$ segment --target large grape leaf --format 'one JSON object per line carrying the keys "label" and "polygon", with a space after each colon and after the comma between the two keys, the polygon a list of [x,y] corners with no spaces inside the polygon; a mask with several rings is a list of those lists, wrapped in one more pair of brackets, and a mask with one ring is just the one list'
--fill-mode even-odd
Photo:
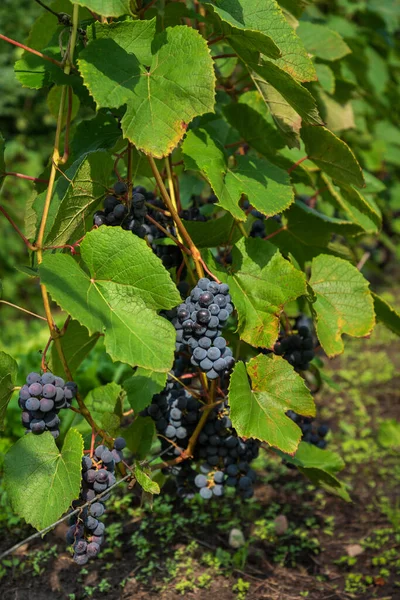
{"label": "large grape leaf", "polygon": [[38,436],[31,434],[26,435],[17,441],[6,454],[4,464],[4,480],[6,489],[14,511],[28,523],[39,530],[52,524],[64,513],[68,510],[73,500],[79,497],[81,481],[81,462],[83,451],[83,441],[79,432],[71,428],[66,435],[62,449],[59,450],[52,435],[48,431]]}
{"label": "large grape leaf", "polygon": [[[87,328],[81,325],[78,321],[73,320],[69,323],[65,333],[60,339],[61,344],[65,358],[72,375],[74,375],[82,362],[95,345],[99,338],[99,334],[89,335]],[[54,343],[51,350],[51,354],[50,369],[58,376],[68,379]]]}
{"label": "large grape leaf", "polygon": [[[50,206],[45,232],[45,245],[63,245],[69,241],[73,242],[81,238],[92,225],[92,214],[107,190],[109,178],[113,165],[113,158],[107,152],[99,151],[80,156],[67,170],[64,177],[60,177],[57,182]],[[36,214],[36,224],[38,223],[43,212],[46,194],[46,190],[36,197],[33,203],[33,210]],[[30,225],[30,231],[34,229]]]}
{"label": "large grape leaf", "polygon": [[287,462],[294,465],[316,485],[321,487],[330,493],[334,494],[349,502],[351,499],[346,488],[342,482],[336,478],[336,474],[344,468],[345,464],[341,457],[335,452],[328,450],[323,450],[307,442],[301,442],[294,456],[278,453]]}
{"label": "large grape leaf", "polygon": [[[287,22],[276,0],[213,0],[207,3],[220,18],[222,22],[228,24],[229,29],[224,31],[230,41],[233,36],[236,43],[270,56],[270,48],[269,39],[272,39],[281,52],[282,56],[276,62],[278,66],[300,81],[310,81],[316,78],[313,65],[303,45],[291,26]],[[242,36],[238,35],[241,30]]]}
{"label": "large grape leaf", "polygon": [[76,126],[70,145],[70,151],[75,161],[81,155],[101,149],[108,149],[113,147],[121,136],[121,132],[116,118],[112,115],[101,110],[94,118],[83,120]]}
{"label": "large grape leaf", "polygon": [[102,227],[87,234],[80,247],[82,260],[85,265],[84,271],[71,256],[60,254],[47,254],[40,266],[40,276],[54,300],[75,319],[87,328],[90,334],[105,332],[105,348],[114,361],[119,361],[157,371],[167,371],[172,367],[175,339],[175,330],[167,320],[157,315],[156,310],[170,309],[180,303],[180,296],[168,273],[146,243],[130,232],[117,228]]}
{"label": "large grape leaf", "polygon": [[230,213],[236,219],[244,221],[247,217],[238,204],[243,194],[247,196],[251,204],[259,211],[267,216],[272,216],[286,209],[294,201],[294,195],[288,174],[265,159],[247,156],[238,156],[236,160],[236,166],[232,168],[228,167],[223,148],[217,141],[213,140],[209,132],[203,129],[197,129],[189,132],[182,146],[185,168],[191,170],[198,171],[205,175],[219,200],[218,204]]}
{"label": "large grape leaf", "polygon": [[160,392],[164,389],[166,381],[166,373],[158,373],[142,368],[138,368],[134,374],[123,382],[123,387],[127,394],[127,398],[135,413],[138,413],[148,406],[151,402],[154,395]]}
{"label": "large grape leaf", "polygon": [[351,263],[336,257],[322,254],[313,259],[312,263],[310,284],[316,297],[313,308],[316,314],[316,327],[318,338],[327,355],[331,357],[343,352],[344,348],[342,335],[347,334],[354,337],[364,337],[370,334],[375,324],[375,316],[372,297],[368,282],[358,270]]}
{"label": "large grape leaf", "polygon": [[355,185],[361,188],[365,186],[365,183],[361,168],[349,146],[330,131],[324,127],[311,127],[304,125],[301,131],[301,136],[304,142],[307,155],[320,169],[335,180],[346,185]]}
{"label": "large grape leaf", "polygon": [[305,416],[315,416],[315,408],[313,399],[304,381],[288,362],[281,357],[274,355],[260,355],[247,362],[247,371],[243,362],[237,363],[231,376],[229,390],[229,400],[232,422],[239,436],[256,438],[289,454],[293,454],[298,447],[302,434],[300,428],[285,414],[289,409]]}
{"label": "large grape leaf", "polygon": [[395,334],[400,335],[400,315],[385,299],[378,295],[372,292],[372,296],[374,301],[374,307],[377,320],[385,325],[389,329],[395,333]]}
{"label": "large grape leaf", "polygon": [[148,21],[130,21],[105,25],[96,23],[94,37],[79,57],[78,63],[84,82],[99,108],[103,107],[116,108],[126,105],[126,111],[121,122],[123,133],[140,150],[160,158],[170,153],[183,137],[190,122],[195,116],[214,111],[214,99],[215,77],[212,59],[207,44],[197,30],[184,26],[169,28],[155,36],[155,19]]}
{"label": "large grape leaf", "polygon": [[308,53],[321,59],[328,61],[336,61],[350,53],[351,49],[337,32],[330,29],[326,26],[305,21],[301,21],[296,31]]}
{"label": "large grape leaf", "polygon": [[269,243],[257,238],[242,238],[232,250],[232,265],[230,274],[216,264],[215,270],[218,274],[219,278],[230,285],[230,291],[239,319],[239,332],[241,339],[254,346],[272,348],[279,334],[279,320],[285,304],[306,293],[306,285],[305,276],[280,254],[276,247]]}
{"label": "large grape leaf", "polygon": [[[193,241],[198,248],[210,248],[228,244],[235,244],[243,235],[231,214],[225,213],[222,217],[211,219],[207,221],[187,221],[183,220],[185,226]],[[249,218],[245,225],[245,229],[250,231],[253,218]]]}
{"label": "large grape leaf", "polygon": [[84,7],[97,14],[107,17],[119,17],[127,14],[131,14],[130,5],[131,4],[130,0],[77,0],[77,4]]}
{"label": "large grape leaf", "polygon": [[336,85],[335,75],[331,68],[327,65],[318,62],[315,66],[319,84],[320,84],[323,89],[329,94],[334,94]]}
{"label": "large grape leaf", "polygon": [[12,395],[18,371],[18,366],[15,360],[11,356],[0,350],[0,429],[4,429],[4,419],[9,401]]}
{"label": "large grape leaf", "polygon": [[117,432],[120,426],[120,416],[122,412],[122,387],[114,382],[92,389],[85,398],[85,403],[93,418],[97,425],[113,436],[117,435]]}

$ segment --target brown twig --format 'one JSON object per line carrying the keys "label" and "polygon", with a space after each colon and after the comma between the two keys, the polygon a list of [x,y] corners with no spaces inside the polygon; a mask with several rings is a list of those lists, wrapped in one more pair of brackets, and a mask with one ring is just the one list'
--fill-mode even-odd
{"label": "brown twig", "polygon": [[36,246],[32,244],[31,243],[21,231],[6,211],[1,205],[0,207],[0,211],[6,218],[29,250],[34,251],[36,250]]}
{"label": "brown twig", "polygon": [[190,256],[191,254],[190,250],[189,250],[176,238],[171,234],[170,234],[166,228],[165,228],[149,215],[146,215],[147,220],[148,220],[152,223],[170,239],[183,251]]}
{"label": "brown twig", "polygon": [[11,176],[39,183],[48,183],[49,179],[43,179],[34,177],[19,173],[15,172],[5,172],[0,175],[5,176]]}
{"label": "brown twig", "polygon": [[19,306],[4,300],[0,300],[0,303],[4,304],[17,309],[37,318],[45,321],[47,320],[46,318],[30,311]]}
{"label": "brown twig", "polygon": [[43,53],[27,46],[8,37],[0,33],[0,38],[9,43],[35,55],[63,69],[64,67],[63,63],[43,54]]}
{"label": "brown twig", "polygon": [[293,171],[302,163],[307,160],[310,157],[306,156],[300,159],[295,163],[288,168],[290,169],[287,169],[287,173],[289,174]]}

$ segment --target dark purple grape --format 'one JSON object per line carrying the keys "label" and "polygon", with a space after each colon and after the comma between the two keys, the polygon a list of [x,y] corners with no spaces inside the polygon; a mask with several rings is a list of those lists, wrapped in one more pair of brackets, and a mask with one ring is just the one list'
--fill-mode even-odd
{"label": "dark purple grape", "polygon": [[41,381],[41,377],[38,373],[32,372],[33,373],[29,373],[26,379],[26,382],[28,385],[29,386],[34,383],[37,383]]}
{"label": "dark purple grape", "polygon": [[37,383],[32,383],[29,387],[29,392],[31,396],[40,396],[42,393],[42,386],[40,383],[36,382]]}
{"label": "dark purple grape", "polygon": [[54,398],[56,395],[57,391],[56,387],[52,384],[45,384],[43,387],[42,393],[45,399],[46,398]]}
{"label": "dark purple grape", "polygon": [[205,292],[201,294],[198,301],[201,307],[207,307],[214,302],[214,295],[209,292]]}
{"label": "dark purple grape", "polygon": [[54,401],[51,399],[46,398],[42,398],[40,401],[40,410],[45,413],[52,411],[54,408]]}
{"label": "dark purple grape", "polygon": [[43,374],[41,378],[41,381],[43,385],[48,384],[53,384],[53,386],[55,381],[55,377],[51,372],[47,372]]}
{"label": "dark purple grape", "polygon": [[28,398],[25,404],[25,408],[30,411],[35,411],[39,410],[40,406],[40,402],[38,398],[33,397],[29,397],[31,398]]}
{"label": "dark purple grape", "polygon": [[113,188],[116,195],[122,195],[127,193],[128,189],[128,187],[126,183],[122,181],[118,181],[114,184]]}

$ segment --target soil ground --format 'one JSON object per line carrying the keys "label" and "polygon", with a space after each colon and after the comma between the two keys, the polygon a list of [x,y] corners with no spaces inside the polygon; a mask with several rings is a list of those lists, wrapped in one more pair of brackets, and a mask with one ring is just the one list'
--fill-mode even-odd
{"label": "soil ground", "polygon": [[[398,448],[390,447],[382,425],[383,420],[400,418],[400,341],[379,325],[370,340],[347,340],[345,356],[332,361],[324,370],[326,382],[317,396],[318,420],[330,424],[329,448],[338,451],[346,461],[346,467],[339,477],[346,483],[353,502],[348,503],[315,487],[296,470],[290,469],[273,456],[264,452],[258,461],[259,481],[255,497],[244,505],[229,497],[207,504],[177,501],[172,492],[154,500],[153,508],[147,503],[141,507],[137,493],[122,491],[111,501],[107,522],[108,540],[103,554],[83,569],[74,564],[64,542],[65,526],[60,526],[52,533],[23,547],[0,565],[0,600],[79,600],[89,598],[97,600],[176,600],[181,598],[231,600],[289,600],[303,598],[311,600],[346,600],[350,598],[400,600],[400,469]],[[3,496],[0,544],[0,552],[27,536],[31,531],[9,513]],[[240,530],[245,544],[235,550],[229,542],[233,529]]]}

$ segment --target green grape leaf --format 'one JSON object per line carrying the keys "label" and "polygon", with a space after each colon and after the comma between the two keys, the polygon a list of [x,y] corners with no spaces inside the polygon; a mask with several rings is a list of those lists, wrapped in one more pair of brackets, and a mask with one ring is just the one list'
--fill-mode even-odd
{"label": "green grape leaf", "polygon": [[130,0],[77,0],[77,4],[90,10],[99,15],[107,17],[119,17],[124,15],[131,14],[130,5]]}
{"label": "green grape leaf", "polygon": [[114,437],[120,425],[120,418],[117,414],[121,414],[122,403],[121,399],[122,387],[116,383],[112,382],[105,385],[92,389],[87,395],[85,399],[85,403],[95,422],[108,433]]}
{"label": "green grape leaf", "polygon": [[[198,248],[210,248],[230,244],[235,244],[243,235],[237,226],[234,219],[231,214],[227,213],[221,217],[204,222],[198,221],[187,221],[183,220],[185,226],[193,241]],[[252,219],[248,219],[244,226],[249,233],[251,227]]]}
{"label": "green grape leaf", "polygon": [[159,486],[156,482],[151,479],[149,474],[137,463],[136,463],[134,471],[135,478],[144,491],[151,494],[159,494],[160,490]]}
{"label": "green grape leaf", "polygon": [[223,107],[223,112],[230,125],[236,129],[244,140],[253,148],[268,158],[274,158],[276,151],[284,147],[285,142],[282,136],[279,132],[268,120],[268,111],[262,97],[257,91],[244,93],[239,102],[233,102]]}
{"label": "green grape leaf", "polygon": [[[60,343],[69,368],[73,376],[82,362],[96,344],[99,338],[99,334],[89,335],[87,328],[81,325],[78,321],[72,320],[69,324],[65,333],[60,339]],[[54,343],[51,350],[50,369],[57,375],[67,380],[68,377],[64,370],[64,368]]]}
{"label": "green grape leaf", "polygon": [[378,441],[380,445],[386,448],[396,449],[396,450],[400,449],[400,422],[395,419],[387,419],[380,423],[378,431]]}
{"label": "green grape leaf", "polygon": [[320,253],[330,253],[332,235],[337,234],[341,236],[350,236],[362,233],[362,228],[356,223],[341,219],[330,217],[309,207],[301,201],[296,201],[282,216],[282,224],[270,219],[266,223],[266,233],[273,236],[273,242],[286,256],[293,255],[301,266]]}
{"label": "green grape leaf", "polygon": [[342,459],[337,453],[327,450],[323,450],[313,445],[306,442],[301,442],[294,456],[277,452],[287,462],[294,465],[317,486],[321,487],[330,493],[340,497],[347,502],[352,502],[345,485],[334,476],[345,467],[344,463]]}
{"label": "green grape leaf", "polygon": [[29,434],[19,439],[6,454],[4,464],[4,482],[13,510],[29,524],[39,530],[47,527],[59,519],[61,515],[67,511],[73,500],[79,497],[81,482],[81,463],[83,452],[83,441],[79,432],[71,428],[67,433],[61,451],[57,447],[54,439],[50,432],[46,432],[39,436]]}
{"label": "green grape leaf", "polygon": [[52,226],[47,235],[45,241],[45,245],[62,245],[80,238],[86,233],[86,220],[88,216],[91,222],[94,210],[106,193],[109,176],[112,170],[113,162],[112,157],[102,150],[84,156],[70,181],[60,178],[57,184],[55,196],[51,204],[58,209],[53,214]]}
{"label": "green grape leaf", "polygon": [[241,339],[253,346],[272,348],[279,334],[279,320],[285,304],[306,293],[306,282],[304,274],[294,267],[290,262],[283,258],[279,251],[272,244],[256,238],[243,238],[233,247],[231,272],[229,276],[222,267],[216,265],[215,271],[221,280],[229,284],[233,302],[238,313],[239,321],[238,328]]}
{"label": "green grape leaf", "polygon": [[316,297],[313,308],[316,314],[316,327],[318,338],[326,354],[330,357],[340,354],[344,349],[342,335],[347,334],[354,337],[364,337],[370,334],[375,324],[373,301],[368,282],[355,266],[346,261],[336,257],[322,254],[312,260],[310,285]]}
{"label": "green grape leaf", "polygon": [[129,427],[124,429],[120,432],[126,441],[129,449],[139,460],[144,460],[149,455],[154,437],[156,433],[155,424],[151,417],[144,417],[138,416]]}
{"label": "green grape leaf", "polygon": [[335,90],[336,84],[335,76],[332,70],[328,65],[318,63],[315,65],[318,81],[322,88],[329,94],[334,94]]}
{"label": "green grape leaf", "polygon": [[5,177],[4,173],[6,172],[6,168],[4,155],[5,149],[5,141],[0,131],[0,191],[3,184]]}
{"label": "green grape leaf", "polygon": [[214,11],[220,18],[222,22],[228,24],[229,29],[224,31],[228,36],[229,41],[235,40],[235,43],[271,56],[270,38],[281,52],[281,56],[275,63],[299,81],[309,81],[315,79],[315,71],[312,63],[304,47],[296,34],[285,18],[276,0],[214,0],[205,4],[213,7]]}
{"label": "green grape leaf", "polygon": [[[47,96],[47,105],[49,110],[51,114],[56,120],[58,119],[62,90],[62,86],[53,86],[50,90]],[[78,97],[72,93],[71,113],[70,117],[70,121],[74,120],[78,112],[80,106],[80,102]],[[65,126],[67,120],[68,110],[68,104],[66,101],[64,108],[62,119],[62,127],[66,127]]]}
{"label": "green grape leaf", "polygon": [[2,351],[0,351],[0,429],[4,430],[4,420],[6,413],[8,404],[12,395],[18,371],[18,366],[15,360],[9,355]]}
{"label": "green grape leaf", "polygon": [[[65,333],[60,339],[60,343],[67,363],[72,375],[75,375],[78,368],[89,353],[94,348],[99,337],[99,334],[89,335],[88,330],[76,321],[71,321]],[[50,368],[55,374],[64,379],[68,379],[68,375],[65,372],[57,350],[53,344],[51,351]]]}
{"label": "green grape leaf", "polygon": [[321,170],[338,182],[347,185],[353,184],[361,188],[365,186],[365,183],[361,168],[349,146],[330,131],[324,127],[315,127],[303,126],[301,132],[301,136],[304,142],[307,155]]}
{"label": "green grape leaf", "polygon": [[368,199],[368,195],[363,195],[353,187],[343,185],[338,188],[327,175],[323,174],[321,178],[323,183],[321,194],[323,199],[328,201],[348,217],[350,221],[358,225],[364,231],[368,233],[377,233],[381,226],[382,219],[379,209],[374,202]]}
{"label": "green grape leaf", "polygon": [[351,53],[351,49],[337,32],[330,29],[326,26],[305,21],[301,21],[296,31],[308,53],[323,60],[330,61],[336,61]]}
{"label": "green grape leaf", "polygon": [[166,382],[166,373],[159,373],[142,368],[138,368],[134,374],[123,382],[123,387],[126,392],[128,400],[135,413],[139,413],[150,404],[154,395],[160,392],[164,389]]}
{"label": "green grape leaf", "polygon": [[238,156],[236,160],[236,166],[230,169],[227,164],[222,146],[211,137],[210,133],[203,129],[189,132],[182,146],[185,168],[191,170],[198,171],[205,175],[219,200],[218,204],[230,213],[234,218],[242,221],[246,220],[246,216],[238,204],[243,194],[247,196],[251,204],[264,215],[271,216],[279,213],[286,209],[294,200],[294,195],[288,174],[283,170],[266,160],[248,156]]}
{"label": "green grape leaf", "polygon": [[[48,216],[45,232],[45,245],[64,245],[69,241],[73,242],[81,238],[92,225],[93,212],[106,192],[109,178],[113,164],[113,160],[110,155],[102,150],[79,157],[67,170],[64,177],[60,177],[57,181]],[[35,198],[32,205],[33,210],[36,214],[35,222],[39,223],[44,207],[46,190]],[[33,223],[33,219],[28,215],[30,227]]]}
{"label": "green grape leaf", "polygon": [[81,155],[101,149],[109,149],[114,147],[121,135],[117,120],[110,114],[106,114],[99,112],[94,118],[83,120],[75,127],[70,146],[70,150],[75,161]]}
{"label": "green grape leaf", "polygon": [[215,77],[212,59],[206,42],[196,30],[185,26],[175,26],[155,35],[155,19],[148,21],[121,22],[110,25],[95,24],[95,37],[80,54],[78,64],[86,86],[96,102],[98,109],[102,107],[115,108],[126,105],[127,109],[121,121],[123,134],[140,150],[159,158],[168,155],[184,136],[188,125],[195,116],[214,111],[214,97]]}
{"label": "green grape leaf", "polygon": [[400,314],[384,299],[380,296],[372,292],[372,296],[374,301],[374,307],[377,320],[385,325],[389,329],[395,333],[395,334],[400,336]]}
{"label": "green grape leaf", "polygon": [[290,410],[305,416],[315,416],[315,408],[313,399],[304,381],[288,362],[281,357],[274,355],[260,355],[247,362],[247,371],[243,362],[237,363],[231,376],[229,390],[229,402],[231,409],[231,420],[239,436],[256,438],[289,454],[294,454],[300,442],[302,433],[300,429],[285,413]]}
{"label": "green grape leaf", "polygon": [[181,298],[168,273],[146,243],[130,232],[117,228],[101,227],[86,235],[80,246],[81,258],[87,270],[82,269],[71,256],[63,254],[46,254],[39,269],[40,276],[54,300],[75,319],[88,328],[90,336],[101,331],[105,333],[105,346],[112,359],[156,371],[167,372],[172,366],[175,341],[175,330],[167,320],[157,315],[156,310],[172,308],[180,303]]}

